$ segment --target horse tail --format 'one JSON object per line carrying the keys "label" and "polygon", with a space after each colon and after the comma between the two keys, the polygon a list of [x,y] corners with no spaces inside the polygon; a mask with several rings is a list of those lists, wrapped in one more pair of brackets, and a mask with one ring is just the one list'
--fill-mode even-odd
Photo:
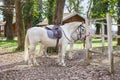
{"label": "horse tail", "polygon": [[28,35],[27,33],[25,39],[24,52],[24,59],[26,62],[29,58],[28,48],[29,46],[29,40]]}

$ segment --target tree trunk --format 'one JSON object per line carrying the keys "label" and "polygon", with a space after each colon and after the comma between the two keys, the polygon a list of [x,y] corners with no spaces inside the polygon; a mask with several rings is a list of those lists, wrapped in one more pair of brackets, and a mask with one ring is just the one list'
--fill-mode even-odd
{"label": "tree trunk", "polygon": [[[65,3],[65,0],[57,0],[56,3],[56,7],[53,19],[53,24],[56,25],[61,25],[62,23],[63,15],[63,11]],[[47,52],[48,51],[49,52],[53,52],[57,51],[58,53],[58,47],[56,51],[56,48],[48,48]]]}
{"label": "tree trunk", "polygon": [[34,1],[32,0],[26,0],[26,2],[23,10],[24,18],[25,30],[26,32],[28,28],[29,29],[32,25],[32,19],[33,15],[32,17],[33,11],[33,7]]}
{"label": "tree trunk", "polygon": [[24,21],[25,27],[25,33],[27,30],[28,29],[31,27],[32,27],[32,21],[31,17],[28,17],[28,19]]}
{"label": "tree trunk", "polygon": [[56,7],[54,15],[53,22],[54,25],[58,25],[62,24],[63,15],[63,11],[65,3],[65,0],[57,0],[56,3]]}
{"label": "tree trunk", "polygon": [[[117,34],[120,35],[120,26],[118,26],[118,30]],[[120,38],[118,38],[117,41],[117,45],[120,45]],[[119,25],[120,23],[120,22],[118,23]]]}
{"label": "tree trunk", "polygon": [[7,40],[13,40],[14,36],[14,32],[12,23],[13,21],[13,8],[10,6],[14,5],[14,0],[3,0],[4,6],[5,4],[4,11],[4,17],[6,18],[4,18],[6,22],[4,30],[5,30],[5,33],[4,33],[7,38]]}
{"label": "tree trunk", "polygon": [[[116,0],[118,1],[118,13],[117,13],[119,17],[120,11],[120,0]],[[120,26],[118,26],[118,30],[117,34],[120,35]],[[117,41],[117,45],[120,45],[120,38],[118,38]],[[120,24],[120,19],[118,19],[117,23]]]}
{"label": "tree trunk", "polygon": [[13,28],[12,24],[13,16],[12,12],[9,12],[5,14],[6,18],[5,22],[6,21],[5,28],[6,34],[5,32],[7,39],[8,40],[13,40],[14,36],[13,32]]}
{"label": "tree trunk", "polygon": [[15,0],[15,4],[16,14],[16,23],[18,34],[18,46],[17,50],[23,50],[24,49],[24,45],[25,33],[24,25],[23,14],[23,9],[21,0]]}

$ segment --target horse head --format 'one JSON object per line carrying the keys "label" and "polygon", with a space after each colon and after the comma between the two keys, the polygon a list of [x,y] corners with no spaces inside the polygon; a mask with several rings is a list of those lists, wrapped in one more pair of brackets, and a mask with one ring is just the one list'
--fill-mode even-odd
{"label": "horse head", "polygon": [[[78,26],[77,24],[76,26],[77,26],[73,32],[71,34],[71,38],[76,41],[77,40],[84,40],[86,36],[86,30],[83,23],[79,22]],[[77,23],[78,23],[78,22],[77,21]]]}

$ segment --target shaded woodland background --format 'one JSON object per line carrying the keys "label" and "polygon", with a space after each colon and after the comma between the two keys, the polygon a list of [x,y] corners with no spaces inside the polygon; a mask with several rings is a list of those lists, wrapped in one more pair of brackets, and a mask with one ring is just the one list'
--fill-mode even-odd
{"label": "shaded woodland background", "polygon": [[[14,35],[13,28],[13,24],[12,24],[15,17],[15,26],[17,26],[17,32],[18,42],[18,46],[16,50],[23,50],[25,34],[28,28],[29,28],[36,25],[38,23],[42,21],[46,18],[48,19],[48,23],[50,24],[54,24],[56,25],[61,24],[62,17],[63,15],[63,11],[65,7],[67,9],[69,13],[76,12],[80,14],[80,15],[84,15],[85,18],[104,18],[106,15],[106,13],[110,13],[110,15],[115,15],[119,16],[120,12],[120,0],[88,0],[88,3],[82,5],[83,0],[1,0],[0,2],[4,4],[0,6],[0,9],[1,13],[4,17],[3,21],[5,21],[5,28],[4,32],[5,34],[6,40],[13,40],[16,35]],[[88,5],[88,9],[85,15],[83,12],[85,11],[83,7],[85,6],[83,5]],[[120,23],[120,19],[115,19],[115,20],[119,25]],[[116,33],[120,35],[120,27],[118,27],[118,32]],[[118,39],[117,44],[118,45],[120,45],[120,39]],[[97,26],[101,27],[98,23]],[[99,30],[99,28],[96,29]],[[108,30],[104,31],[107,32],[107,31]],[[105,22],[104,20],[103,22]]]}

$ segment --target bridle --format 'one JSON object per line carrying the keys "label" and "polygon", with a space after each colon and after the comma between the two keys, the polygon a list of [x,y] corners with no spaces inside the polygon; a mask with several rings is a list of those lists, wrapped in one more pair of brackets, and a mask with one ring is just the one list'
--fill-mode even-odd
{"label": "bridle", "polygon": [[[82,33],[84,30],[84,34],[85,33],[84,29],[85,31],[85,27],[82,25],[80,25],[72,32],[71,37],[74,41],[79,40],[82,40]],[[78,32],[77,37],[77,39],[76,40],[74,39],[72,34],[76,33],[74,32]],[[83,39],[84,39],[84,38],[83,37]]]}
{"label": "bridle", "polygon": [[[68,41],[72,42],[77,40],[83,40],[84,42],[83,46],[84,46],[85,49],[85,42],[86,38],[91,34],[86,35],[86,31],[84,26],[82,24],[78,26],[71,34],[71,36],[72,40],[67,37],[63,29],[62,28],[63,33]],[[78,31],[77,38],[76,40],[73,38],[72,34],[74,34],[76,32]],[[82,34],[83,30],[85,30],[84,33],[85,33],[85,37],[83,38],[82,39]]]}
{"label": "bridle", "polygon": [[[82,24],[80,25],[75,29],[71,35],[71,38],[75,41],[79,40],[83,40],[84,42],[83,46],[84,46],[85,49],[85,42],[87,37],[90,36],[90,33],[86,35],[86,31],[85,28]],[[77,32],[77,29],[79,31],[77,35],[77,39],[75,40],[72,35],[73,34],[76,32]],[[84,37],[83,39],[82,36],[83,34],[82,33],[83,31],[85,36]],[[84,30],[85,30],[85,31],[84,31]]]}

